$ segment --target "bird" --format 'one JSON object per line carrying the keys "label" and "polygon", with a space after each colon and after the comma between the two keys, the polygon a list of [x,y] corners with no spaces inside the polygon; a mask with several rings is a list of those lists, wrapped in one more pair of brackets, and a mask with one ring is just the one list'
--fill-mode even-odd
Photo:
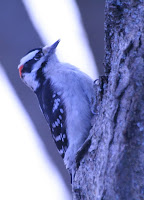
{"label": "bird", "polygon": [[20,77],[25,84],[35,93],[38,99],[41,110],[50,128],[53,140],[54,140],[57,147],[58,151],[63,159],[66,167],[71,174],[73,174],[75,169],[75,161],[77,154],[79,150],[82,146],[89,135],[89,132],[91,128],[91,119],[93,115],[91,108],[91,104],[93,96],[94,96],[93,81],[87,74],[81,71],[76,67],[68,63],[60,62],[56,55],[56,50],[60,40],[58,40],[50,46],[45,46],[41,48],[36,48],[29,51],[20,61],[18,68]]}

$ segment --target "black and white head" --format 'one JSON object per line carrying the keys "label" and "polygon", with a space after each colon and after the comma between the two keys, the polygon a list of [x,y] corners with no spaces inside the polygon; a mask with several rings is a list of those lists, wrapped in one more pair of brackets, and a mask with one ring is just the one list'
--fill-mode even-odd
{"label": "black and white head", "polygon": [[45,76],[44,75],[44,69],[48,62],[52,59],[56,59],[55,52],[57,46],[60,41],[61,40],[58,40],[52,45],[50,47],[46,46],[42,48],[37,48],[33,49],[30,51],[20,60],[20,64],[18,65],[19,73],[20,76],[24,83],[34,91],[35,91],[39,88],[40,84],[44,81]]}

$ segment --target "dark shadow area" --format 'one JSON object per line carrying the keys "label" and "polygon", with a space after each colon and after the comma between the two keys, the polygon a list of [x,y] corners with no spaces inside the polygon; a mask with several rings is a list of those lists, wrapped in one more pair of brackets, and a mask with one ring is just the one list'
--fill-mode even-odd
{"label": "dark shadow area", "polygon": [[105,0],[90,0],[92,1],[84,0],[76,0],[77,3],[81,14],[83,24],[87,33],[88,38],[90,46],[93,52],[94,57],[97,64],[98,70],[101,76],[103,73],[104,69],[103,65],[104,53],[104,12]]}

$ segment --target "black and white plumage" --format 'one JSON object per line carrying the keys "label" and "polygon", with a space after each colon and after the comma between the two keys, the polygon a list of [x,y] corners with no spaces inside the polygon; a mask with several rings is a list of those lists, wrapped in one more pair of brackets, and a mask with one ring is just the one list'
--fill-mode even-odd
{"label": "black and white plumage", "polygon": [[30,51],[22,58],[18,67],[20,76],[24,83],[34,91],[38,98],[41,109],[49,125],[51,130],[52,136],[55,142],[59,152],[63,159],[67,169],[72,173],[76,155],[79,149],[82,145],[88,136],[91,125],[91,119],[92,115],[91,108],[91,102],[93,95],[93,80],[87,75],[75,67],[69,64],[65,63],[61,63],[56,57],[55,50],[59,42],[59,40],[49,47],[37,48]]}
{"label": "black and white plumage", "polygon": [[36,93],[37,95],[39,100],[40,106],[47,121],[49,125],[51,130],[52,136],[55,142],[59,152],[62,157],[63,159],[68,146],[68,142],[66,134],[66,130],[65,119],[66,119],[65,114],[65,109],[61,99],[60,94],[53,91],[51,86],[50,79],[48,79],[45,83],[42,90],[40,88]]}

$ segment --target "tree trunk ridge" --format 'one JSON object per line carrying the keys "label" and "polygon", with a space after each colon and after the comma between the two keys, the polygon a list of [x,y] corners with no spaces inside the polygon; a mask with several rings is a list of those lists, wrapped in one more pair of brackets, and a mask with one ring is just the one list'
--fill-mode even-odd
{"label": "tree trunk ridge", "polygon": [[103,79],[99,79],[99,84],[95,83],[96,99],[96,105],[97,113],[94,118],[94,124],[90,133],[91,146],[81,160],[79,167],[76,172],[72,187],[73,187],[73,199],[78,200],[78,199],[103,200],[144,200],[144,0],[106,0],[105,11],[105,74],[109,79],[102,84]]}

